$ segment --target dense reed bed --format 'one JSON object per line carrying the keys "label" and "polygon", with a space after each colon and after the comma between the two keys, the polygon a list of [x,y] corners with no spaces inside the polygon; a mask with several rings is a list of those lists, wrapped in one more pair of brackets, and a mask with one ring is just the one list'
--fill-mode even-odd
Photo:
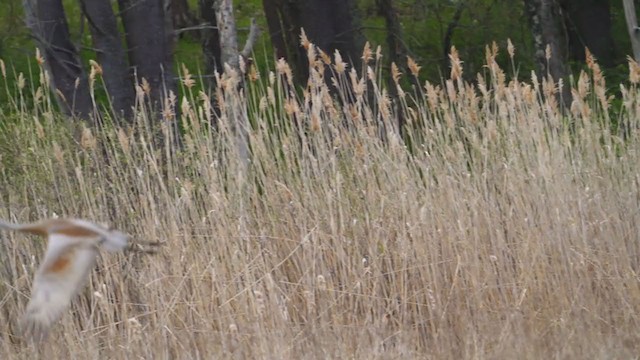
{"label": "dense reed bed", "polygon": [[[272,73],[258,74],[253,69],[221,75],[210,97],[195,90],[193,77],[184,68],[181,77],[185,96],[169,98],[163,116],[150,116],[144,107],[145,87],[138,87],[139,107],[133,124],[120,124],[105,118],[95,127],[65,120],[57,114],[45,75],[17,75],[16,89],[1,80],[12,101],[0,110],[0,218],[25,221],[55,216],[77,216],[111,224],[140,239],[164,242],[156,255],[104,255],[86,287],[43,345],[28,344],[20,337],[17,321],[28,300],[31,281],[45,245],[40,239],[3,232],[0,248],[0,358],[87,358],[172,359],[481,358],[633,358],[640,353],[639,213],[640,117],[639,66],[631,61],[629,84],[620,85],[620,103],[609,98],[602,72],[595,61],[573,82],[572,106],[562,111],[557,98],[557,84],[534,75],[523,81],[513,80],[496,64],[497,47],[487,47],[487,68],[471,82],[463,80],[461,62],[453,50],[451,76],[440,84],[417,84],[418,65],[410,61],[408,75],[392,69],[394,91],[387,92],[379,54],[365,48],[366,69],[351,69],[336,55],[329,58],[305,42],[311,61],[309,82],[305,90],[295,89],[287,63],[277,62]],[[91,82],[100,85],[99,69],[95,64]],[[212,99],[222,107],[219,114],[211,109]],[[233,122],[250,125],[240,132]]]}

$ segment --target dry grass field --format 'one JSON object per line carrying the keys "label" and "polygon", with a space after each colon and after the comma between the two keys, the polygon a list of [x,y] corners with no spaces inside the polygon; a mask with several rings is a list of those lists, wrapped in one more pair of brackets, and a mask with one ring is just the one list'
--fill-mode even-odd
{"label": "dry grass field", "polygon": [[[533,76],[524,82],[512,80],[496,65],[496,47],[487,49],[487,67],[472,85],[463,81],[461,63],[454,53],[451,77],[442,83],[400,89],[400,105],[392,108],[376,53],[364,52],[370,67],[361,79],[333,57],[331,76],[319,70],[327,60],[308,47],[313,62],[308,88],[296,93],[287,64],[278,63],[271,74],[246,73],[245,91],[237,92],[238,74],[222,75],[213,94],[224,110],[213,116],[208,96],[193,92],[189,72],[181,73],[186,97],[174,99],[181,111],[178,117],[165,110],[163,122],[151,120],[141,110],[133,126],[119,127],[107,120],[103,126],[88,128],[56,116],[45,78],[36,74],[20,88],[3,85],[13,102],[0,108],[0,218],[20,222],[58,216],[76,216],[111,224],[143,241],[163,241],[156,255],[103,254],[89,283],[43,344],[31,344],[21,338],[17,322],[28,300],[31,282],[45,245],[38,237],[0,233],[0,359],[385,359],[631,359],[640,356],[640,84],[640,68],[631,61],[629,82],[620,87],[623,101],[614,106],[596,62],[573,82],[573,105],[564,113],[559,110],[552,82]],[[248,163],[238,155],[238,140],[229,124],[236,118],[250,119]],[[180,123],[184,134],[178,146],[171,130],[173,123]],[[403,141],[395,125],[401,113],[406,124]],[[322,76],[341,89],[332,95]],[[144,100],[144,88],[137,88],[140,100]]]}

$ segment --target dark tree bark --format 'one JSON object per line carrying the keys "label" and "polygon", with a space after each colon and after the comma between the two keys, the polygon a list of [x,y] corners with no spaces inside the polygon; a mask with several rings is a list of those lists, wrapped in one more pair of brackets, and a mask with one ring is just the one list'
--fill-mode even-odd
{"label": "dark tree bark", "polygon": [[167,33],[167,21],[163,0],[118,0],[121,15],[126,34],[126,40],[128,48],[128,55],[130,64],[134,70],[138,83],[144,78],[150,84],[150,100],[153,107],[162,106],[162,101],[164,97],[170,90],[175,92],[175,82],[173,81],[171,35]]}
{"label": "dark tree bark", "polygon": [[[199,0],[199,5],[201,17],[204,22],[204,28],[201,32],[203,56],[204,55],[205,70],[207,74],[211,75],[215,72],[222,73],[223,69],[221,59],[221,51],[219,31],[218,32],[216,15],[213,6],[214,0]],[[210,86],[214,85],[212,81],[209,81]]]}
{"label": "dark tree bark", "polygon": [[300,2],[305,0],[263,0],[263,5],[266,16],[271,41],[274,48],[277,59],[284,59],[289,63],[293,70],[295,79],[300,83],[305,83],[308,75],[308,71],[306,59],[306,55],[300,46],[301,20],[298,14],[296,1]]}
{"label": "dark tree bark", "polygon": [[300,12],[301,25],[305,30],[309,39],[325,52],[331,53],[335,50],[340,51],[344,59],[349,59],[351,63],[359,67],[360,60],[364,42],[360,32],[358,20],[355,14],[355,1],[349,0],[308,0],[301,1]]}
{"label": "dark tree bark", "polygon": [[359,24],[359,19],[356,13],[356,4],[354,0],[265,0],[263,4],[267,19],[271,38],[279,58],[284,58],[294,67],[299,80],[306,80],[308,73],[308,65],[304,51],[300,44],[300,32],[303,27],[309,40],[325,52],[331,54],[336,50],[340,51],[343,58],[357,68],[361,66],[361,57],[364,41]]}
{"label": "dark tree bark", "polygon": [[284,0],[263,0],[263,6],[267,21],[271,40],[277,59],[282,58],[296,62],[297,50],[292,55],[287,52],[292,49],[286,44],[292,44],[296,35],[295,31],[299,28],[299,24],[295,23],[291,15],[288,11],[289,7],[285,6]]}
{"label": "dark tree bark", "polygon": [[[389,49],[389,64],[395,64],[400,68],[404,69],[405,73],[410,74],[412,72],[408,69],[407,60],[408,51],[403,40],[403,31],[397,11],[393,4],[393,0],[377,0],[376,3],[378,12],[385,20],[387,32],[387,45]],[[387,77],[389,92],[396,105],[398,121],[397,123],[398,129],[403,130],[405,126],[405,115],[402,111],[402,107],[397,105],[398,92],[396,83],[391,75]],[[411,76],[415,86],[418,80]]]}
{"label": "dark tree bark", "polygon": [[393,4],[393,0],[377,0],[378,12],[385,20],[387,32],[386,42],[389,49],[389,61],[397,64],[402,67],[404,66],[398,64],[406,64],[407,49],[405,47],[403,40],[403,31],[397,11]]}
{"label": "dark tree bark", "polygon": [[[556,0],[525,0],[525,6],[530,22],[535,48],[535,59],[541,75],[543,78],[550,74],[556,84],[561,79],[563,79],[564,85],[560,92],[562,103],[566,106],[570,106],[571,102],[571,95],[569,83],[569,77],[570,71],[568,63],[568,43],[566,29],[563,22],[562,10]],[[550,57],[547,61],[546,52],[547,45],[551,51]]]}
{"label": "dark tree bark", "polygon": [[82,10],[88,21],[98,61],[103,70],[103,78],[114,109],[121,116],[130,119],[132,115],[132,109],[135,99],[135,95],[132,80],[130,76],[126,55],[117,26],[117,21],[109,0],[80,0]]}
{"label": "dark tree bark", "polygon": [[466,6],[466,1],[460,1],[457,6],[451,21],[449,23],[445,32],[443,40],[443,64],[445,69],[448,69],[450,66],[450,60],[449,55],[451,50],[453,37],[455,30],[459,25],[463,12]]}
{"label": "dark tree bark", "polygon": [[568,32],[569,40],[569,47],[571,58],[580,61],[585,61],[585,46],[594,55],[600,64],[606,67],[611,67],[615,65],[615,59],[614,44],[612,33],[611,9],[609,0],[563,0],[562,5],[565,10],[564,14]]}
{"label": "dark tree bark", "polygon": [[196,18],[190,9],[187,0],[169,0],[170,4],[172,23],[173,29],[180,29],[184,28],[191,27],[197,24],[197,20]]}
{"label": "dark tree bark", "polygon": [[36,40],[45,60],[46,70],[50,73],[51,86],[59,91],[56,97],[62,111],[66,114],[86,119],[90,117],[92,106],[88,85],[87,75],[81,63],[78,52],[70,39],[69,29],[64,10],[61,0],[38,1],[34,0],[24,0],[25,15],[27,24]]}

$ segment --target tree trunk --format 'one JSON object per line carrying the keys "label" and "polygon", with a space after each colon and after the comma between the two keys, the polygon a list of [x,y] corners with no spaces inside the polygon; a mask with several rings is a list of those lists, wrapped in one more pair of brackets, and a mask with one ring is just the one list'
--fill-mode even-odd
{"label": "tree trunk", "polygon": [[635,61],[640,63],[640,28],[638,28],[637,17],[635,8],[633,0],[623,0],[624,9],[625,15],[628,31],[630,37]]}
{"label": "tree trunk", "polygon": [[305,51],[300,45],[300,34],[302,28],[311,42],[328,54],[338,50],[345,59],[358,69],[361,65],[361,57],[364,41],[359,24],[359,18],[356,14],[356,4],[354,0],[265,0],[263,4],[267,18],[270,33],[278,58],[283,57],[293,66],[298,77],[298,81],[306,81],[308,74],[308,65]]}
{"label": "tree trunk", "polygon": [[[249,160],[248,133],[249,129],[249,124],[246,111],[246,104],[242,99],[241,85],[234,89],[227,88],[224,94],[226,107],[220,110],[230,123],[230,127],[234,133],[237,153],[240,159],[242,165],[239,171],[238,178],[240,181],[244,181],[248,170]],[[238,51],[237,34],[232,0],[214,0],[213,3],[219,35],[219,42],[221,51],[220,58],[221,65],[226,69],[227,65],[232,70],[236,71],[238,76],[244,76],[239,70],[239,60],[240,52]],[[256,34],[250,34],[250,42],[252,35],[255,39]],[[241,80],[238,84],[242,84]]]}
{"label": "tree trunk", "polygon": [[[525,5],[529,18],[534,41],[535,51],[535,59],[542,77],[551,76],[553,81],[557,83],[560,79],[563,79],[564,84],[560,92],[562,103],[566,106],[570,106],[571,102],[571,95],[569,83],[568,46],[566,30],[562,20],[563,19],[561,9],[556,0],[525,0]],[[550,57],[548,60],[546,51],[548,45],[550,49]]]}
{"label": "tree trunk", "polygon": [[[387,34],[386,40],[389,51],[389,62],[390,66],[395,63],[398,67],[402,68],[408,74],[412,74],[408,68],[407,63],[407,50],[404,44],[402,26],[399,19],[397,11],[393,4],[393,0],[377,0],[377,9],[379,14],[385,19]],[[397,85],[391,73],[387,78],[389,93],[394,101],[396,109],[397,120],[397,127],[402,132],[405,126],[405,115],[401,107],[398,103],[398,94]],[[409,75],[414,85],[420,86],[412,75]]]}
{"label": "tree trunk", "polygon": [[235,18],[233,11],[233,2],[230,0],[214,0],[214,7],[216,15],[216,20],[219,34],[221,51],[221,55],[220,59],[223,66],[227,64],[234,69],[238,68],[239,61],[238,56],[239,56]]}
{"label": "tree trunk", "polygon": [[385,19],[387,34],[386,40],[389,51],[389,61],[398,64],[406,63],[406,58],[407,52],[403,42],[403,34],[402,27],[392,0],[377,0],[378,13]]}
{"label": "tree trunk", "polygon": [[[207,75],[206,82],[208,85],[209,89],[214,89],[217,85],[215,80],[214,73],[223,74],[223,69],[221,57],[222,51],[220,41],[220,36],[217,24],[216,13],[213,7],[215,0],[199,0],[200,15],[203,22],[204,28],[200,33],[205,69]],[[220,110],[218,106],[216,97],[212,95],[211,100],[212,109],[219,115]]]}
{"label": "tree trunk", "polygon": [[170,41],[171,35],[166,32],[167,27],[163,0],[118,0],[121,15],[126,34],[129,61],[134,70],[137,82],[141,83],[145,78],[150,87],[149,99],[153,108],[158,108],[163,105],[162,101],[169,91],[175,91],[175,83],[173,79],[172,56]]}
{"label": "tree trunk", "polygon": [[351,0],[299,0],[300,5],[300,11],[301,27],[304,28],[310,41],[326,52],[331,53],[335,50],[339,50],[344,58],[349,60],[353,65],[359,68],[360,64],[361,55],[364,43],[358,24],[358,20],[355,14],[355,1]]}
{"label": "tree trunk", "polygon": [[56,98],[62,111],[66,114],[86,119],[90,118],[92,103],[89,93],[87,74],[84,70],[77,50],[71,40],[67,20],[61,0],[38,1],[34,0],[23,0],[27,25],[30,29],[44,57],[46,69],[49,73],[52,88],[58,90]]}
{"label": "tree trunk", "polygon": [[566,10],[564,15],[569,37],[569,44],[571,56],[573,59],[584,62],[585,58],[585,46],[597,58],[599,63],[606,67],[611,67],[615,65],[614,42],[612,36],[612,28],[610,0],[563,0],[563,6]]}
{"label": "tree trunk", "polygon": [[[201,31],[202,45],[206,73],[211,76],[215,72],[222,73],[223,69],[221,61],[221,52],[220,37],[217,25],[216,13],[213,8],[213,4],[214,0],[199,0],[199,5],[201,17],[204,22],[205,28]],[[209,82],[211,86],[214,83]]]}
{"label": "tree trunk", "polygon": [[114,110],[118,115],[131,120],[135,96],[132,80],[129,74],[129,69],[126,56],[117,26],[117,21],[109,0],[80,0],[82,10],[88,21],[98,61],[103,70],[103,79]]}
{"label": "tree trunk", "polygon": [[458,26],[460,22],[461,17],[466,5],[466,1],[460,1],[457,6],[451,21],[449,23],[445,32],[443,40],[443,61],[444,69],[449,69],[450,65],[450,60],[449,56],[451,51],[452,45],[453,35],[455,30]]}
{"label": "tree trunk", "polygon": [[187,0],[170,0],[171,15],[172,21],[172,27],[175,29],[180,29],[190,27],[196,25],[197,21],[195,17],[189,8],[189,4]]}
{"label": "tree trunk", "polygon": [[287,53],[291,48],[286,44],[291,44],[295,41],[291,37],[295,38],[296,34],[295,33],[299,26],[286,10],[288,10],[288,8],[282,0],[263,0],[263,7],[268,25],[270,38],[276,54],[276,58],[279,59],[283,58],[292,61],[296,55]]}
{"label": "tree trunk", "polygon": [[293,1],[283,0],[263,0],[263,5],[266,16],[271,41],[275,51],[277,59],[285,59],[289,64],[293,70],[295,79],[300,83],[305,83],[308,75],[308,71],[306,59],[306,55],[300,46],[301,21],[298,15],[297,5]]}

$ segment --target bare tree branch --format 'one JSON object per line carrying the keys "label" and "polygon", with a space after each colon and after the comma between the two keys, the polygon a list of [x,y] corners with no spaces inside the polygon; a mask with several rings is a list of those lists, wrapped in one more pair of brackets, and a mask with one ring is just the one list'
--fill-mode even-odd
{"label": "bare tree branch", "polygon": [[244,58],[248,58],[253,50],[256,41],[260,34],[260,29],[256,22],[255,18],[251,18],[251,23],[248,37],[245,43],[245,45],[240,55]]}
{"label": "bare tree branch", "polygon": [[632,47],[635,61],[640,61],[640,29],[638,26],[636,12],[633,0],[623,0],[624,9],[627,26],[629,35],[631,39]]}

